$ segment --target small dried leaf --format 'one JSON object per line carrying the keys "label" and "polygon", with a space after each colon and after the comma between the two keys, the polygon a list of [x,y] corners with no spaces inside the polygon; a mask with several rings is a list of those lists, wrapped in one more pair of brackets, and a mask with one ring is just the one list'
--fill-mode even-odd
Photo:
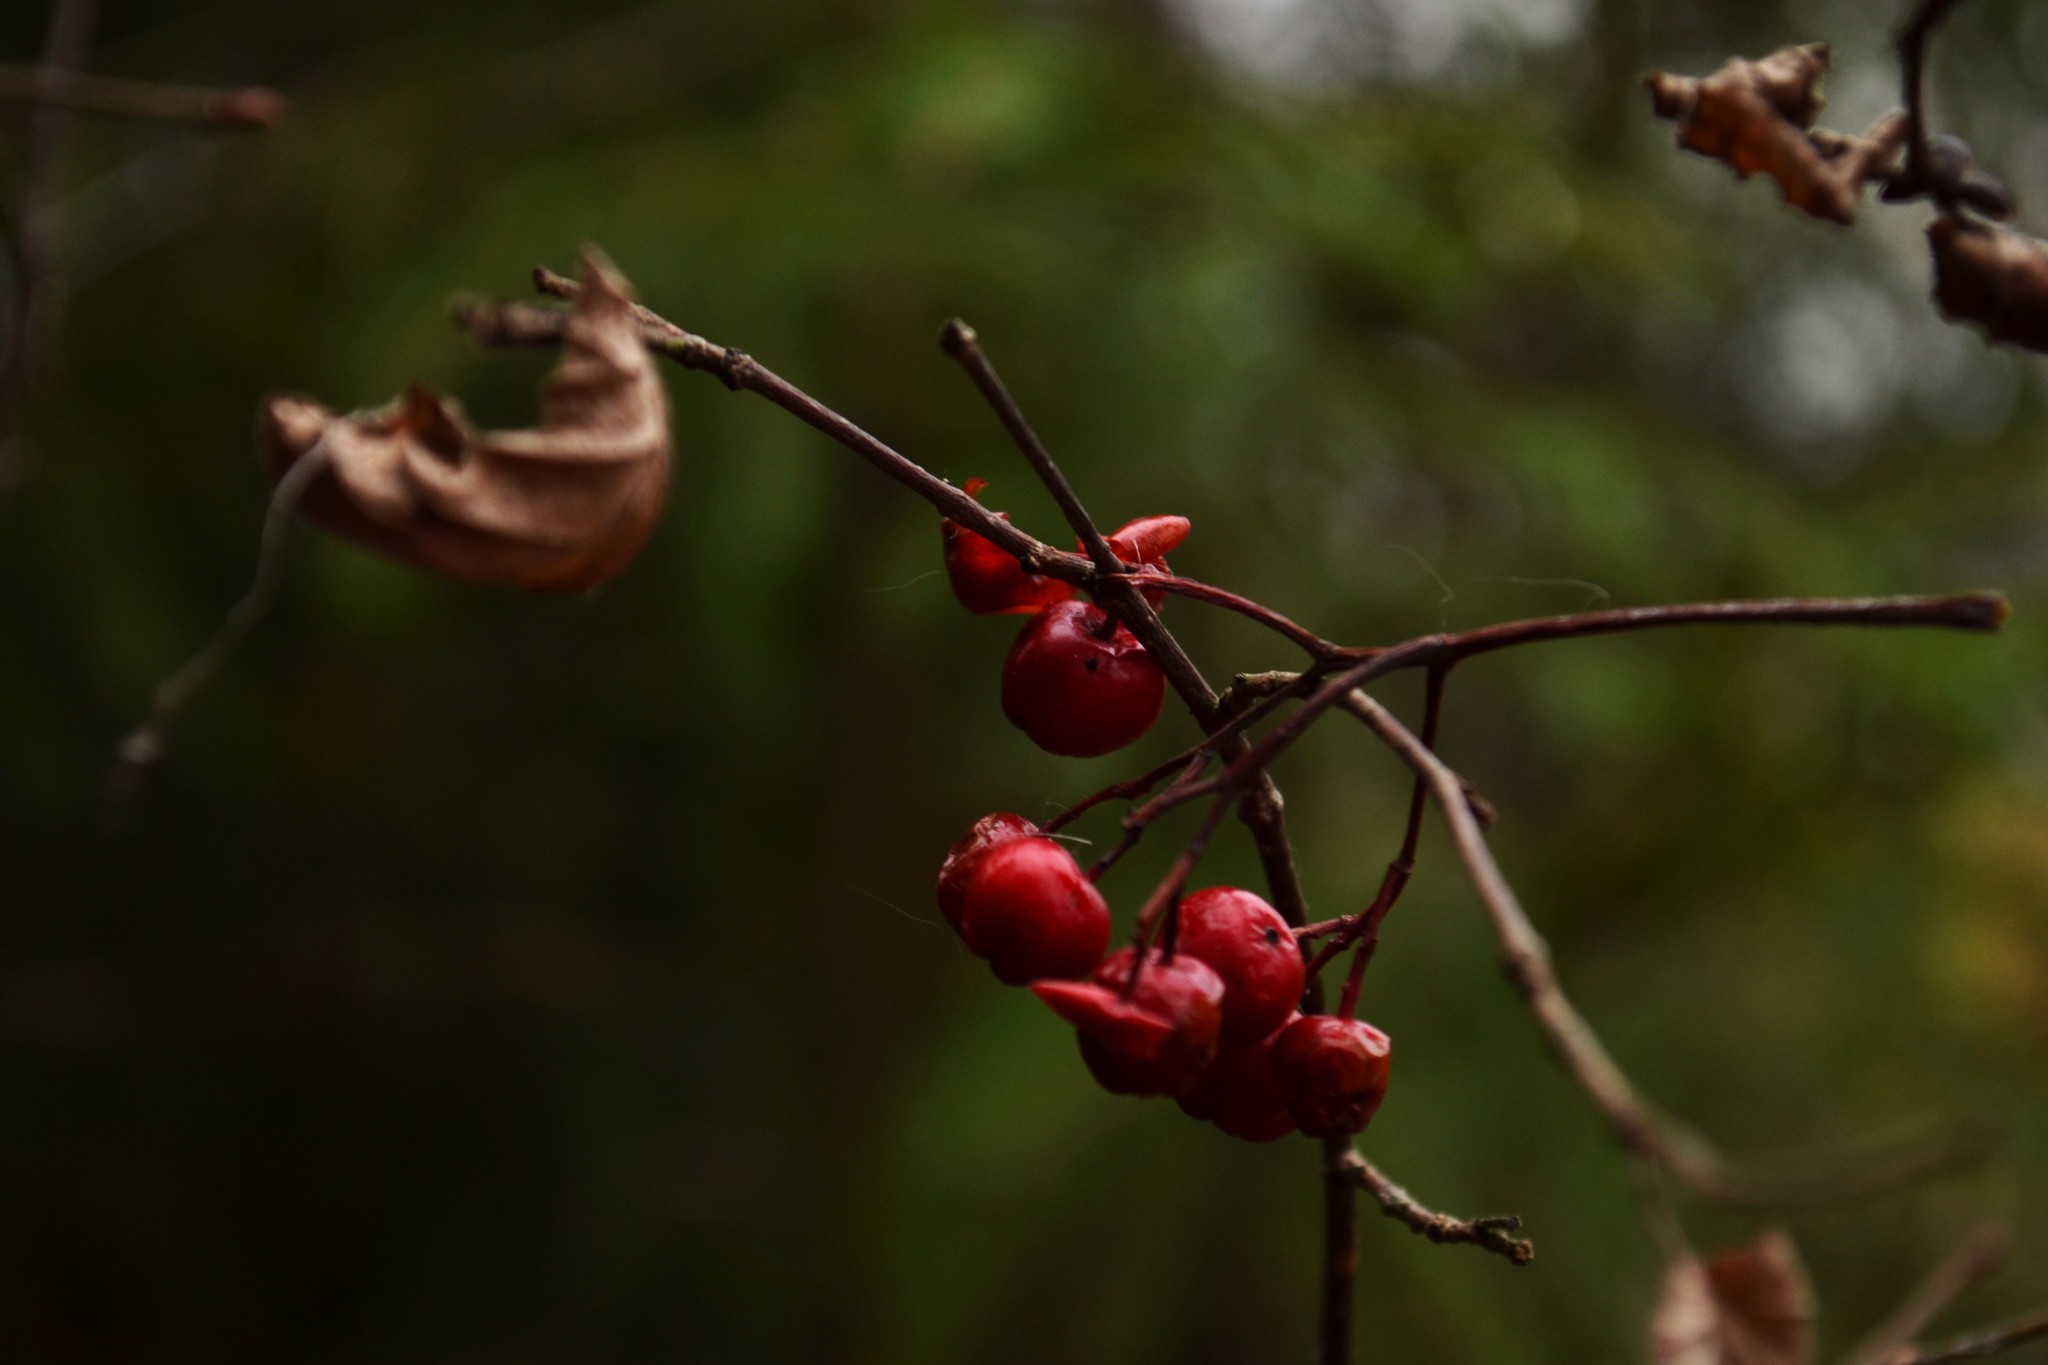
{"label": "small dried leaf", "polygon": [[1655,1365],[1810,1365],[1814,1355],[1814,1304],[1811,1286],[1788,1235],[1774,1230],[1748,1246],[1718,1256],[1704,1263],[1690,1256],[1670,1267],[1651,1324],[1651,1354]]}
{"label": "small dried leaf", "polygon": [[1679,146],[1728,164],[1740,178],[1763,172],[1777,182],[1787,202],[1812,216],[1844,224],[1852,223],[1864,186],[1891,173],[1904,143],[1906,124],[1902,114],[1887,115],[1859,138],[1827,130],[1809,131],[1824,103],[1818,88],[1828,66],[1828,45],[1817,43],[1783,49],[1757,62],[1734,58],[1708,78],[1692,78],[1655,71],[1645,78],[1657,115],[1677,121]]}
{"label": "small dried leaf", "polygon": [[258,448],[273,479],[318,450],[330,466],[308,488],[299,505],[308,521],[395,558],[468,583],[508,583],[539,592],[584,592],[619,574],[645,544],[665,500],[671,456],[666,395],[643,344],[626,283],[594,253],[585,252],[582,287],[564,328],[562,357],[547,381],[539,430],[478,432],[453,401],[415,387],[387,408],[337,415],[309,398],[275,395],[259,413]]}
{"label": "small dried leaf", "polygon": [[2007,228],[1947,214],[1935,220],[1926,231],[1935,266],[1935,300],[1942,313],[1950,319],[1978,323],[1993,340],[2048,352],[2048,243]]}

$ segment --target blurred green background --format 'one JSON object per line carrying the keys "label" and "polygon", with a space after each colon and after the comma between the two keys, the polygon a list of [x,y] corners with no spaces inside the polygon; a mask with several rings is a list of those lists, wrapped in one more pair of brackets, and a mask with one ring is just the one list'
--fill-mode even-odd
{"label": "blurred green background", "polygon": [[[1174,564],[1354,642],[1581,607],[1740,595],[2006,589],[2017,612],[2004,638],[1722,630],[1551,646],[1468,665],[1452,683],[1445,751],[1501,808],[1496,844],[1580,1002],[1648,1091],[1739,1152],[1819,1151],[1980,1116],[2006,1139],[1980,1172],[1791,1222],[1822,1291],[1824,1340],[1847,1345],[1982,1213],[2017,1225],[2017,1266],[1945,1325],[2048,1300],[2048,488],[2042,368],[1933,316],[1914,208],[1825,229],[1671,146],[1636,78],[1820,37],[1837,45],[1831,121],[1857,128],[1893,101],[1885,6],[1596,0],[803,0],[311,6],[111,0],[91,65],[141,79],[279,85],[297,104],[270,137],[85,118],[70,128],[53,208],[61,307],[24,421],[25,482],[0,510],[0,1351],[6,1361],[1292,1361],[1310,1356],[1319,1204],[1308,1143],[1252,1147],[1090,1084],[1062,1027],[1026,994],[1000,988],[936,921],[930,885],[945,845],[988,809],[1046,813],[1191,741],[1178,715],[1126,754],[1080,763],[1039,755],[996,709],[1010,623],[966,618],[947,594],[931,511],[775,409],[676,372],[674,500],[648,553],[592,601],[460,588],[302,534],[277,609],[187,718],[121,831],[97,820],[114,743],[247,585],[265,498],[248,437],[259,396],[291,388],[352,408],[424,380],[501,425],[527,420],[546,356],[472,353],[445,321],[451,295],[522,292],[528,268],[600,242],[659,310],[757,357],[1045,536],[1054,512],[934,340],[947,314],[968,318],[1100,517],[1183,512],[1197,528]],[[1399,1045],[1394,1087],[1366,1151],[1432,1205],[1525,1216],[1539,1259],[1526,1271],[1365,1218],[1358,1326],[1367,1361],[1637,1361],[1658,1270],[1616,1156],[1501,982],[1483,918],[1433,827],[1364,1002]],[[1940,49],[1938,113],[2032,204],[2048,204],[2048,10],[1992,0],[1964,8]],[[1405,787],[1391,759],[1339,721],[1279,769],[1315,909],[1360,907],[1396,844]],[[1171,621],[1214,677],[1295,660],[1244,623],[1177,602]],[[48,7],[23,0],[0,12],[0,55],[34,61]],[[1163,832],[1107,886],[1127,916],[1179,837]],[[1233,824],[1200,880],[1257,875]],[[1748,1236],[1756,1220],[1689,1208],[1703,1245]],[[0,172],[19,190],[23,120],[0,124]]]}

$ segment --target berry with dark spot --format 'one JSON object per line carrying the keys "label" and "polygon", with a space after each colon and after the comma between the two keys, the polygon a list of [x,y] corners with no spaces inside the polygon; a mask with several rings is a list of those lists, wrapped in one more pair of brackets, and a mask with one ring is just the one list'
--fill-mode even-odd
{"label": "berry with dark spot", "polygon": [[1179,908],[1177,949],[1207,963],[1225,982],[1223,1030],[1226,1037],[1241,1041],[1270,1036],[1297,1008],[1305,983],[1305,962],[1289,925],[1271,905],[1251,891],[1232,887],[1211,887],[1186,895]]}
{"label": "berry with dark spot", "polygon": [[1024,626],[1005,661],[1001,696],[1004,715],[1045,751],[1066,756],[1093,757],[1122,747],[1142,736],[1157,718],[1165,699],[1165,674],[1133,635],[1091,602],[1070,600],[1053,604]]}

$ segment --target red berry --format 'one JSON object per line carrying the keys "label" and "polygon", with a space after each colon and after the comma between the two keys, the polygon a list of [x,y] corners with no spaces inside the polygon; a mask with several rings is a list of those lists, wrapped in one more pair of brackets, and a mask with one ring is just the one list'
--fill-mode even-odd
{"label": "red berry", "polygon": [[1304,988],[1305,964],[1293,933],[1283,917],[1263,899],[1248,890],[1215,886],[1190,894],[1180,903],[1177,949],[1205,961],[1224,980],[1226,988],[1223,1025],[1226,1038],[1237,1040],[1261,1039],[1270,1035],[1294,1012]]}
{"label": "red berry", "polygon": [[1018,837],[986,850],[966,883],[960,906],[960,932],[970,951],[988,960],[998,979],[1013,986],[1045,978],[1070,978],[1082,975],[1098,962],[1108,943],[1111,921],[1105,901],[1068,852],[1050,837]]}
{"label": "red berry", "polygon": [[1041,982],[1032,987],[1036,994],[1077,1029],[1082,1058],[1100,1085],[1112,1093],[1138,1095],[1178,1094],[1194,1085],[1216,1052],[1221,1022],[1222,981],[1208,966],[1182,953],[1166,959],[1156,950],[1149,952],[1135,989],[1126,998],[1135,953],[1127,947],[1103,961],[1087,983]]}
{"label": "red berry", "polygon": [[1260,1039],[1222,1042],[1213,1061],[1190,1090],[1177,1097],[1181,1108],[1192,1117],[1210,1121],[1224,1133],[1251,1142],[1269,1142],[1296,1130],[1296,1123],[1288,1109],[1272,1061],[1272,1047],[1277,1033]]}
{"label": "red berry", "polygon": [[1001,702],[1005,716],[1045,751],[1079,758],[1104,754],[1133,742],[1148,730],[1163,706],[1166,684],[1162,671],[1132,634],[1092,603],[1072,599],[1052,605],[1024,626],[1005,661]]}
{"label": "red berry", "polygon": [[[943,555],[951,588],[962,605],[975,614],[1012,614],[1037,613],[1050,603],[1071,598],[1075,590],[1065,582],[1026,572],[1018,559],[983,536],[948,518],[941,523]],[[964,489],[972,497],[985,485],[985,480],[971,479]],[[1007,522],[1007,513],[996,514]]]}
{"label": "red berry", "polygon": [[1022,816],[1007,812],[997,812],[980,818],[948,851],[938,875],[937,892],[938,903],[944,917],[957,933],[960,929],[962,904],[969,881],[985,855],[993,849],[1016,839],[1038,834],[1037,827]]}
{"label": "red berry", "polygon": [[1175,515],[1153,515],[1132,520],[1105,538],[1120,560],[1134,564],[1164,564],[1164,556],[1185,541],[1191,530],[1191,523],[1187,518]]}
{"label": "red berry", "polygon": [[1391,1044],[1388,1036],[1368,1023],[1325,1015],[1300,1017],[1280,1032],[1273,1043],[1273,1065],[1290,1112],[1304,1134],[1315,1137],[1346,1136],[1364,1130],[1379,1107],[1388,1086]]}

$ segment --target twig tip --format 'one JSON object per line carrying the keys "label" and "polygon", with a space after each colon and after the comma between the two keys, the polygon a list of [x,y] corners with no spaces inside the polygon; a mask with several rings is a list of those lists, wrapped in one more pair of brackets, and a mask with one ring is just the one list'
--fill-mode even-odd
{"label": "twig tip", "polygon": [[948,319],[942,326],[940,334],[940,346],[943,353],[950,357],[956,357],[976,344],[977,338],[974,329],[958,316]]}
{"label": "twig tip", "polygon": [[217,107],[217,118],[224,124],[269,132],[281,123],[292,107],[289,99],[279,91],[267,87],[253,86],[232,92],[222,99]]}

